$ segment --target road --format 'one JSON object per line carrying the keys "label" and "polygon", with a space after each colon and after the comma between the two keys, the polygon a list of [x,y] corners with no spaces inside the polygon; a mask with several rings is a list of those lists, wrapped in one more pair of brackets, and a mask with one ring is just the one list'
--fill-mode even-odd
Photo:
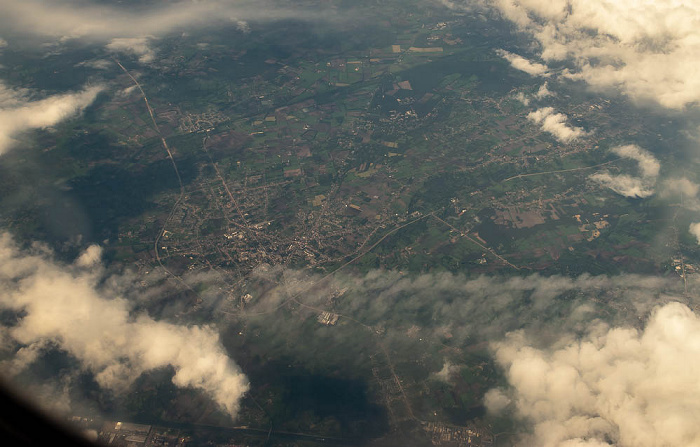
{"label": "road", "polygon": [[117,59],[113,58],[113,60],[132,81],[141,93],[152,121],[153,127],[161,139],[161,143],[168,155],[171,162],[179,184],[180,194],[163,224],[154,241],[154,254],[159,265],[166,273],[177,281],[196,296],[201,299],[198,293],[181,278],[166,268],[161,259],[159,252],[159,246],[160,240],[165,231],[167,225],[184,198],[185,191],[178,168],[171,151],[155,119],[155,115],[144,90],[140,84],[135,78]]}
{"label": "road", "polygon": [[458,229],[451,224],[433,214],[432,215],[434,218],[446,225],[456,232],[461,236],[466,238],[471,242],[477,245],[495,257],[508,266],[517,270],[521,270],[521,268],[513,264],[490,248],[480,243],[466,233]]}
{"label": "road", "polygon": [[526,174],[519,174],[508,178],[503,180],[502,183],[518,178],[522,178],[541,175],[560,173],[577,171],[591,169],[603,166],[610,164],[619,160],[620,159],[610,160],[610,161],[591,166],[576,168],[569,169],[548,171]]}

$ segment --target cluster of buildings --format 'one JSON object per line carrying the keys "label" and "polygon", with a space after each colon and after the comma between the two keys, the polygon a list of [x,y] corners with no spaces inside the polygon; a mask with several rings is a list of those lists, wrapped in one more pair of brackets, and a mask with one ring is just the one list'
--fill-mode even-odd
{"label": "cluster of buildings", "polygon": [[679,275],[681,278],[685,278],[686,274],[696,273],[696,267],[692,264],[686,262],[681,258],[673,258],[671,264],[674,269]]}
{"label": "cluster of buildings", "polygon": [[473,427],[465,427],[451,426],[438,422],[428,422],[424,424],[424,428],[431,436],[432,443],[437,446],[453,446],[457,447],[476,446],[485,446],[493,444],[493,436],[484,430]]}
{"label": "cluster of buildings", "polygon": [[125,422],[106,421],[98,433],[98,443],[102,445],[117,447],[184,447],[191,438],[181,435],[180,430]]}
{"label": "cluster of buildings", "polygon": [[339,315],[331,312],[323,311],[318,317],[318,322],[325,325],[329,326],[333,326],[338,323],[337,322],[339,318]]}

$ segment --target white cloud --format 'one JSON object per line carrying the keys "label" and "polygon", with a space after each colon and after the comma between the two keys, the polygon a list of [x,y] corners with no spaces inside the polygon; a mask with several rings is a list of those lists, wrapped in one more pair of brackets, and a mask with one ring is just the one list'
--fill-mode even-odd
{"label": "white cloud", "polygon": [[517,92],[519,93],[515,96],[515,100],[516,99],[522,103],[523,105],[528,106],[530,103],[530,98],[527,96],[522,92]]}
{"label": "white cloud", "polygon": [[697,240],[700,245],[700,223],[691,223],[689,227],[689,232],[696,237]]}
{"label": "white cloud", "polygon": [[247,21],[242,20],[237,20],[236,23],[236,28],[243,33],[248,34],[251,30],[250,26]]}
{"label": "white cloud", "polygon": [[627,175],[613,175],[607,172],[595,174],[590,177],[590,178],[603,186],[608,188],[625,197],[638,198],[644,198],[649,197],[654,194],[653,185],[649,185],[644,179]]}
{"label": "white cloud", "polygon": [[535,95],[536,98],[540,99],[551,96],[554,96],[554,93],[548,89],[548,83],[545,81],[543,85],[539,88],[537,93]]}
{"label": "white cloud", "polygon": [[625,145],[613,148],[612,151],[621,157],[631,159],[637,161],[641,177],[635,177],[628,175],[613,175],[607,172],[593,174],[590,178],[603,186],[611,189],[617,193],[626,197],[632,197],[643,198],[648,197],[654,194],[654,189],[660,168],[660,163],[652,154],[636,145]]}
{"label": "white cloud", "polygon": [[240,398],[248,389],[247,379],[227,356],[216,331],[208,326],[183,326],[155,320],[145,314],[133,314],[127,301],[98,286],[100,276],[93,271],[99,257],[99,249],[88,249],[73,266],[61,265],[53,260],[47,250],[35,248],[30,252],[21,251],[12,241],[8,234],[1,234],[0,239],[0,308],[20,312],[17,323],[9,328],[6,335],[18,345],[16,354],[9,364],[3,364],[4,373],[15,374],[34,361],[40,352],[54,346],[68,353],[81,362],[82,366],[93,373],[98,384],[105,388],[123,391],[144,372],[170,365],[174,370],[173,383],[180,387],[193,387],[205,391],[223,409],[233,416],[238,412]]}
{"label": "white cloud", "polygon": [[533,36],[541,48],[540,57],[547,63],[567,60],[573,65],[567,77],[583,80],[594,88],[605,89],[615,88],[634,99],[655,102],[665,107],[677,109],[700,101],[700,78],[696,75],[700,70],[700,6],[699,0],[614,0],[481,0],[483,4],[498,11],[506,18]]}
{"label": "white cloud", "polygon": [[487,391],[484,396],[484,404],[487,409],[490,413],[498,414],[503,412],[510,406],[512,402],[510,397],[501,389],[496,388]]}
{"label": "white cloud", "polygon": [[[106,44],[111,51],[125,51],[136,55],[142,63],[154,62],[155,54],[152,48],[153,41],[168,35],[202,29],[208,30],[217,25],[234,27],[244,34],[250,32],[250,21],[271,21],[285,19],[318,20],[332,20],[341,18],[331,9],[296,6],[284,7],[271,1],[261,0],[180,0],[123,5],[118,2],[95,2],[91,0],[0,0],[0,28],[5,33],[20,36],[28,43],[54,45],[69,40],[80,40]],[[348,13],[342,19],[348,20]]]}
{"label": "white cloud", "polygon": [[84,66],[95,69],[100,70],[106,70],[110,68],[114,65],[113,61],[105,59],[98,59],[94,60],[77,63],[76,66]]}
{"label": "white cloud", "polygon": [[528,114],[527,118],[537,124],[541,125],[542,130],[551,134],[559,141],[564,143],[568,143],[589,134],[581,128],[577,127],[572,127],[566,124],[567,118],[564,114],[556,113],[552,107],[544,107]]}
{"label": "white cloud", "polygon": [[97,265],[101,262],[102,254],[102,248],[97,245],[92,245],[85,250],[75,261],[76,265],[82,267],[87,268],[92,267]]}
{"label": "white cloud", "polygon": [[29,91],[22,89],[10,89],[0,82],[0,155],[7,151],[15,142],[15,137],[26,130],[45,128],[52,126],[65,119],[76,115],[93,102],[102,88],[101,86],[89,86],[79,92],[54,95],[41,99],[36,100],[30,99]]}
{"label": "white cloud", "polygon": [[439,372],[432,374],[432,377],[440,381],[447,383],[452,383],[453,379],[453,376],[459,373],[459,366],[453,365],[450,361],[446,360],[442,368]]}
{"label": "white cloud", "polygon": [[[531,99],[539,100],[551,96],[555,96],[555,93],[548,89],[548,81],[545,81],[534,94],[527,95],[523,92],[519,92],[515,95],[515,99],[516,99],[524,105],[527,106],[531,103]],[[531,114],[533,118],[535,117],[540,118],[542,113],[547,112],[545,111],[553,112],[553,108],[546,108],[544,109],[540,109],[540,113],[534,112]],[[566,118],[562,115],[564,122]]]}
{"label": "white cloud", "polygon": [[510,63],[512,67],[529,74],[532,76],[542,76],[546,77],[550,75],[546,66],[529,60],[523,57],[504,50],[497,50],[497,54],[505,59]]}
{"label": "white cloud", "polygon": [[505,370],[509,388],[487,394],[486,403],[492,411],[500,411],[510,405],[516,415],[530,422],[533,427],[532,433],[522,437],[520,445],[555,446],[607,446],[611,444],[623,447],[700,446],[700,427],[697,423],[700,412],[700,386],[696,375],[700,368],[700,319],[685,304],[671,303],[655,309],[643,330],[624,327],[610,328],[599,325],[581,340],[562,339],[556,346],[544,349],[533,347],[522,332],[510,334],[505,341],[494,344],[496,360]]}
{"label": "white cloud", "polygon": [[132,54],[138,57],[140,63],[149,63],[153,61],[155,57],[155,52],[151,47],[149,42],[150,38],[148,37],[135,37],[133,38],[114,38],[107,44],[106,48],[111,51]]}
{"label": "white cloud", "polygon": [[637,161],[642,177],[652,177],[654,178],[658,176],[660,168],[660,164],[656,158],[649,152],[636,145],[624,145],[613,148],[612,151],[623,158],[628,158]]}

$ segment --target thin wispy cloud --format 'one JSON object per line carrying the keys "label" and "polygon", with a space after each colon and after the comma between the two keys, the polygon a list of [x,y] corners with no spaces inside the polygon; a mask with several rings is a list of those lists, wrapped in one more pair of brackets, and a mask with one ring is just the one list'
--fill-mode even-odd
{"label": "thin wispy cloud", "polygon": [[[341,275],[317,283],[319,277],[280,267],[257,269],[250,277],[250,283],[261,282],[267,285],[263,294],[256,295],[244,311],[253,315],[272,312],[292,296],[301,296],[305,304],[321,308],[327,308],[329,290],[347,290],[329,309],[351,316],[366,324],[396,327],[417,325],[436,333],[450,333],[455,344],[470,339],[497,340],[506,332],[532,325],[540,326],[540,321],[551,321],[549,328],[585,328],[595,311],[587,297],[593,294],[600,296],[611,291],[624,291],[624,296],[615,299],[626,303],[634,301],[634,318],[647,313],[658,300],[658,293],[673,289],[677,282],[673,279],[635,275],[603,276],[582,275],[577,277],[531,275],[524,277],[483,276],[469,279],[462,275],[447,273],[435,273],[413,276],[403,275],[396,271],[374,270],[363,276]],[[574,291],[581,299],[564,298]],[[282,277],[286,278],[283,285],[278,282]]]}
{"label": "thin wispy cloud", "polygon": [[660,169],[660,164],[656,158],[649,152],[636,145],[626,145],[613,148],[612,152],[623,158],[631,159],[636,161],[640,172],[640,176],[633,176],[625,174],[614,175],[608,172],[597,173],[590,176],[592,180],[626,197],[639,198],[649,197],[654,194],[656,182]]}
{"label": "thin wispy cloud", "polygon": [[672,194],[681,194],[687,198],[695,198],[700,190],[700,185],[684,177],[679,178],[675,178],[664,181],[664,196],[668,196]]}
{"label": "thin wispy cloud", "polygon": [[684,177],[666,179],[659,187],[659,196],[663,198],[670,199],[687,209],[695,211],[700,211],[700,201],[698,195],[700,191],[700,185]]}
{"label": "thin wispy cloud", "polygon": [[533,76],[541,76],[546,77],[550,75],[548,69],[545,65],[535,62],[533,62],[523,57],[504,50],[497,50],[497,54],[507,60],[513,68],[517,69]]}
{"label": "thin wispy cloud", "polygon": [[39,99],[33,99],[33,93],[25,89],[13,89],[6,86],[0,81],[0,155],[8,151],[16,142],[16,138],[24,132],[34,129],[40,129],[50,127],[68,118],[78,115],[88,106],[93,103],[98,94],[104,89],[99,85],[85,87],[82,91],[53,95]]}
{"label": "thin wispy cloud", "polygon": [[515,96],[515,99],[522,103],[523,105],[527,106],[529,105],[531,100],[529,96],[522,92],[518,92]]}
{"label": "thin wispy cloud", "polygon": [[153,63],[156,57],[155,45],[157,40],[169,35],[185,33],[203,29],[210,30],[217,26],[232,27],[244,33],[250,32],[250,21],[265,22],[286,19],[296,19],[310,21],[348,20],[351,15],[346,13],[342,18],[330,8],[317,7],[312,9],[303,5],[284,6],[272,0],[178,0],[170,2],[145,2],[129,6],[84,0],[7,0],[0,3],[0,28],[8,35],[19,36],[27,45],[31,42],[42,44],[70,41],[81,41],[107,45],[108,50],[135,55],[143,63]]}
{"label": "thin wispy cloud", "polygon": [[155,50],[150,46],[150,37],[134,37],[130,38],[113,38],[106,46],[107,50],[114,52],[131,54],[137,57],[140,63],[151,63],[155,58]]}
{"label": "thin wispy cloud", "polygon": [[0,24],[5,31],[23,35],[43,36],[61,39],[79,38],[107,42],[117,38],[140,38],[146,35],[161,37],[171,33],[208,27],[216,24],[231,25],[238,27],[245,26],[244,20],[273,20],[287,18],[307,18],[322,17],[320,10],[310,11],[300,7],[294,8],[281,7],[269,1],[231,0],[208,0],[196,1],[182,0],[170,2],[152,2],[126,7],[119,5],[77,0],[7,0],[0,3]]}

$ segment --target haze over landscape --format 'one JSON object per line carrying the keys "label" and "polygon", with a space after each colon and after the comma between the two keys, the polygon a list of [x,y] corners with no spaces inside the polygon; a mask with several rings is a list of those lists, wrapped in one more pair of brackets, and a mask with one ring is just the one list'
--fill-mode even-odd
{"label": "haze over landscape", "polygon": [[202,0],[196,1],[4,0],[0,10],[0,376],[30,400],[106,445],[166,445],[665,446],[700,446],[699,320],[700,260],[700,79],[700,1],[656,0],[391,0],[387,2],[331,0]]}

